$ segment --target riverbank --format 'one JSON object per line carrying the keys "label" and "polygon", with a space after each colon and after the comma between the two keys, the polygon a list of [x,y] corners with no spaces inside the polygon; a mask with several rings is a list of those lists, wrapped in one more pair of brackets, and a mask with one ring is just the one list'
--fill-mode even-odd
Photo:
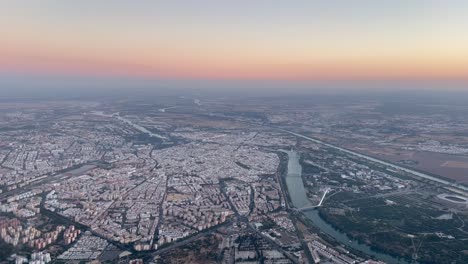
{"label": "riverbank", "polygon": [[332,148],[340,151],[366,160],[384,165],[390,168],[396,169],[410,174],[415,176],[421,178],[445,185],[448,188],[452,188],[464,193],[468,192],[468,186],[463,185],[456,183],[444,178],[439,177],[418,171],[417,170],[398,165],[385,161],[347,149],[313,138],[291,131],[285,129],[272,127],[279,130],[290,134],[300,138],[308,140],[312,142],[320,144],[324,146]]}
{"label": "riverbank", "polygon": [[[303,213],[320,232],[330,237],[337,242],[357,251],[361,252],[366,255],[370,256],[388,263],[403,264],[407,264],[408,262],[394,257],[390,255],[375,251],[370,247],[355,240],[353,240],[344,233],[337,230],[332,226],[320,217],[317,210],[313,210],[304,212]],[[297,152],[291,151],[281,151],[287,154],[288,162],[288,168],[287,172],[284,176],[285,180],[285,184],[288,191],[289,198],[293,207],[297,208],[301,208],[311,203],[307,197],[302,177],[302,167],[299,162],[300,156]]]}

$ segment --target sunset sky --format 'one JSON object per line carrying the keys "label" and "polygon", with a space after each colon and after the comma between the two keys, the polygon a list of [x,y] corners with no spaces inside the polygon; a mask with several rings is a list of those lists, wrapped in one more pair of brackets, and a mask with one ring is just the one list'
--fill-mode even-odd
{"label": "sunset sky", "polygon": [[468,80],[468,1],[464,0],[318,0],[281,0],[238,0],[234,1],[212,0],[173,0],[169,1],[139,0],[0,0],[0,72],[2,76],[24,74],[95,76],[115,76],[180,79],[289,80],[408,80]]}

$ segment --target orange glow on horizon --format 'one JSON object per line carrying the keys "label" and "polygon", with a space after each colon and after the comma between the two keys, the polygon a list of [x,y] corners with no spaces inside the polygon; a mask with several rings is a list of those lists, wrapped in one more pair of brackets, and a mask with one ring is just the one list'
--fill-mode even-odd
{"label": "orange glow on horizon", "polygon": [[350,61],[320,62],[308,64],[254,61],[250,62],[246,61],[242,64],[226,61],[200,61],[191,59],[175,58],[171,61],[144,60],[140,61],[126,58],[115,59],[111,58],[95,58],[83,56],[58,56],[54,54],[38,54],[21,51],[0,50],[0,70],[22,73],[65,74],[89,76],[116,76],[154,78],[210,79],[267,80],[354,80],[468,80],[468,63],[455,64],[444,61],[435,61],[421,60],[410,63],[403,61]]}
{"label": "orange glow on horizon", "polygon": [[119,43],[110,45],[111,41],[100,40],[83,44],[78,39],[58,41],[47,38],[34,42],[35,35],[20,34],[14,33],[0,45],[0,71],[10,71],[21,73],[64,74],[68,75],[142,77],[147,78],[217,79],[256,80],[290,80],[294,81],[321,80],[468,80],[468,54],[463,56],[466,47],[461,45],[451,50],[443,49],[437,42],[425,46],[413,45],[396,46],[391,49],[382,47],[366,49],[360,46],[354,46],[346,50],[341,49],[339,45],[327,47],[326,45],[308,48],[307,44],[285,47],[281,53],[275,45],[264,47],[262,41],[250,43],[246,45],[230,43],[217,46],[213,43],[202,42],[195,45],[172,45],[157,42],[128,44]]}
{"label": "orange glow on horizon", "polygon": [[151,1],[118,1],[112,4],[99,1],[42,1],[11,1],[0,4],[0,71],[23,73],[160,78],[264,80],[468,80],[468,35],[466,29],[468,24],[467,3],[415,4],[411,10],[406,1],[400,0],[384,5],[367,2],[338,4],[328,1],[302,1],[285,4],[281,2],[249,3],[252,10],[246,10],[246,2],[202,1],[193,6],[182,3]]}

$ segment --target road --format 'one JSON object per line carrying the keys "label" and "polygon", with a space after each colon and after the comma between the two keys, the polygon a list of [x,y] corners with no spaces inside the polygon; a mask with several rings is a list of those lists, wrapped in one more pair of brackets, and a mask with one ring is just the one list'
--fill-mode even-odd
{"label": "road", "polygon": [[[157,250],[150,254],[152,259],[157,256],[164,254],[170,251],[188,244],[197,240],[203,237],[216,232],[220,228],[232,224],[233,220],[229,220],[217,226],[205,231],[202,231],[188,238],[183,239],[175,242],[169,245]],[[248,223],[247,225],[251,231],[259,235],[267,241],[277,250],[284,254],[284,255],[294,263],[298,264],[297,258],[296,258],[291,254],[283,249],[278,244],[268,237],[264,235],[258,230]],[[243,219],[238,221],[247,222],[247,219],[243,218]]]}
{"label": "road", "polygon": [[183,239],[175,242],[155,251],[151,254],[149,254],[153,257],[166,253],[172,250],[190,243],[215,232],[220,228],[232,223],[229,219],[228,221],[227,221],[208,230],[202,231],[188,238]]}
{"label": "road", "polygon": [[350,150],[313,138],[288,130],[276,127],[271,127],[273,128],[290,134],[310,141],[316,143],[332,148],[351,155],[356,156],[360,158],[396,169],[412,174],[418,177],[430,180],[444,185],[450,187],[466,192],[468,192],[468,187],[463,185],[452,182],[439,178],[420,172],[397,165],[378,159],[359,153]]}
{"label": "road", "polygon": [[[35,178],[31,180],[29,184],[9,191],[6,191],[0,194],[0,201],[6,201],[9,197],[30,191],[37,187],[41,185],[55,181],[64,179],[73,176],[72,172],[84,166],[92,164],[92,162],[88,162],[81,164],[55,172],[46,174]],[[84,175],[87,170],[82,172]]]}
{"label": "road", "polygon": [[279,245],[273,240],[267,236],[266,236],[263,234],[258,230],[250,224],[248,225],[251,230],[259,235],[268,242],[269,242],[271,246],[273,246],[276,250],[280,252],[295,264],[299,264],[299,262],[296,257],[295,257],[290,253],[286,251]]}

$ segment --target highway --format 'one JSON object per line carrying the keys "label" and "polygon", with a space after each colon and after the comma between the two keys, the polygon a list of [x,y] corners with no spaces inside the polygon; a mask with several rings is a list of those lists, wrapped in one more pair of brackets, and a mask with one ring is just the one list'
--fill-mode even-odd
{"label": "highway", "polygon": [[153,257],[166,253],[176,248],[186,245],[203,237],[216,232],[220,227],[224,227],[232,223],[233,222],[229,220],[225,222],[207,230],[206,230],[199,232],[192,236],[174,242],[157,250],[150,254]]}
{"label": "highway", "polygon": [[274,127],[273,128],[310,141],[341,151],[345,153],[353,155],[363,159],[377,163],[412,174],[418,177],[430,180],[462,191],[468,192],[468,187],[463,185],[452,182],[439,178],[420,172],[397,165],[378,159],[359,153],[350,150],[313,138],[295,132],[280,128]]}
{"label": "highway", "polygon": [[[237,220],[229,220],[225,222],[208,230],[200,232],[188,238],[182,239],[179,241],[174,242],[166,246],[155,251],[154,253],[150,254],[153,257],[166,253],[174,249],[181,247],[197,240],[209,234],[215,233],[219,228],[231,224]],[[295,264],[299,264],[298,263],[297,259],[290,253],[286,251],[274,241],[270,238],[264,235],[252,225],[248,223],[246,219],[239,221],[247,223],[249,230],[257,234],[262,237],[274,248],[282,253],[290,260]]]}

